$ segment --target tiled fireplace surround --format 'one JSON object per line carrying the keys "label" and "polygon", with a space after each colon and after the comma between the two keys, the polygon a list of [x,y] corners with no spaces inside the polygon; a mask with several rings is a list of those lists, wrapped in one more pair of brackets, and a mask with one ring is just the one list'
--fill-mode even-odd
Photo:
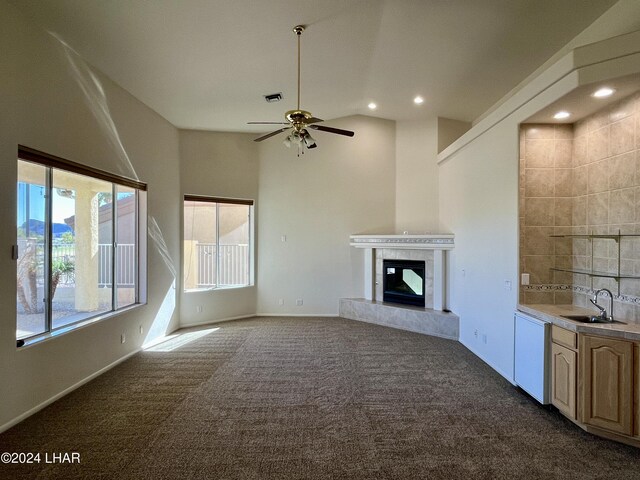
{"label": "tiled fireplace surround", "polygon": [[[351,246],[364,250],[364,288],[365,298],[340,298],[339,311],[342,317],[453,339],[459,339],[459,318],[454,314],[446,311],[446,303],[445,280],[447,251],[453,248],[453,235],[353,235],[351,239]],[[383,259],[425,261],[425,307],[402,305],[383,302]]]}
{"label": "tiled fireplace surround", "polygon": [[[588,298],[596,288],[607,288],[614,293],[614,312],[618,318],[631,323],[640,323],[640,279],[621,279],[619,294],[616,280],[593,277],[593,286],[589,276],[553,271],[552,267],[581,269],[614,272],[618,269],[618,246],[612,239],[552,238],[551,235],[586,234],[640,234],[640,93],[636,93],[572,125],[524,124],[520,132],[520,272],[530,274],[530,285],[520,287],[520,302],[528,304],[572,304],[590,308]],[[627,237],[620,241],[620,269],[622,273],[640,275],[640,237]],[[590,257],[593,247],[593,265]]]}

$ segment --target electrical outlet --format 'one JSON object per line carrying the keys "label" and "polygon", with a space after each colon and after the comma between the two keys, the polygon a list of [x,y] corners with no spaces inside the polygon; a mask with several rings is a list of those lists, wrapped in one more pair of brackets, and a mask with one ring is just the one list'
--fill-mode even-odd
{"label": "electrical outlet", "polygon": [[196,313],[202,313],[203,309],[204,308],[200,305],[199,305],[197,306],[196,307]]}
{"label": "electrical outlet", "polygon": [[512,282],[508,280],[505,280],[504,283],[504,289],[507,291],[511,291],[512,289]]}
{"label": "electrical outlet", "polygon": [[296,302],[296,306],[302,306],[303,304],[303,299],[297,299]]}
{"label": "electrical outlet", "polygon": [[521,285],[525,286],[530,284],[530,274],[526,273],[522,273],[524,274],[521,274]]}
{"label": "electrical outlet", "polygon": [[282,306],[283,304],[284,306],[284,298],[283,300],[282,298],[278,300],[278,305]]}
{"label": "electrical outlet", "polygon": [[122,333],[121,336],[121,344],[124,344],[126,342],[126,338],[125,333]]}
{"label": "electrical outlet", "polygon": [[286,235],[282,235],[281,238],[281,242],[285,242],[287,241],[287,237]]}
{"label": "electrical outlet", "polygon": [[477,340],[478,336],[479,333],[477,329],[475,330],[474,331],[474,335]]}

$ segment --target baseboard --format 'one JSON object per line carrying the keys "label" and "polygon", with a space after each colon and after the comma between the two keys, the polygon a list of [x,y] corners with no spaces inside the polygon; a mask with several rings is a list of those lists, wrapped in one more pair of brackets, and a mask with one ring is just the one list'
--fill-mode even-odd
{"label": "baseboard", "polygon": [[11,420],[0,427],[0,433],[4,432],[52,403],[85,384],[126,360],[141,351],[141,347],[137,349],[95,372],[43,402]]}
{"label": "baseboard", "polygon": [[472,353],[476,356],[491,368],[503,377],[513,385],[517,385],[513,379],[502,370],[493,365],[478,352],[467,344],[460,340],[460,343]]}
{"label": "baseboard", "polygon": [[205,320],[197,322],[180,323],[177,329],[172,332],[172,333],[180,329],[184,328],[188,328],[206,325],[223,322],[242,319],[252,318],[258,315],[256,314],[246,314],[248,315],[243,315],[231,317],[222,318],[222,319]]}

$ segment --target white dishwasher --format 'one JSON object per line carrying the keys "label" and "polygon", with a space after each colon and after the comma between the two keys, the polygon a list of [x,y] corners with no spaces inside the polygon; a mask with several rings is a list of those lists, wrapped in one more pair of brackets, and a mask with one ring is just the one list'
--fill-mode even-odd
{"label": "white dishwasher", "polygon": [[542,404],[549,404],[549,356],[548,352],[550,324],[527,315],[521,312],[515,312],[515,383]]}

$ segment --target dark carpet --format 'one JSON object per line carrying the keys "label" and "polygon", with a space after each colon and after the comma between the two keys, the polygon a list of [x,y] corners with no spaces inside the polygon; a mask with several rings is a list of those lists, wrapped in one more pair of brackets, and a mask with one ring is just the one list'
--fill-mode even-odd
{"label": "dark carpet", "polygon": [[544,409],[515,388],[457,342],[341,319],[313,318],[259,318],[204,327],[218,329],[170,351],[144,351],[0,435],[0,452],[79,452],[81,464],[0,465],[0,478],[9,479],[468,479],[640,479],[640,450],[586,434],[553,410]]}

